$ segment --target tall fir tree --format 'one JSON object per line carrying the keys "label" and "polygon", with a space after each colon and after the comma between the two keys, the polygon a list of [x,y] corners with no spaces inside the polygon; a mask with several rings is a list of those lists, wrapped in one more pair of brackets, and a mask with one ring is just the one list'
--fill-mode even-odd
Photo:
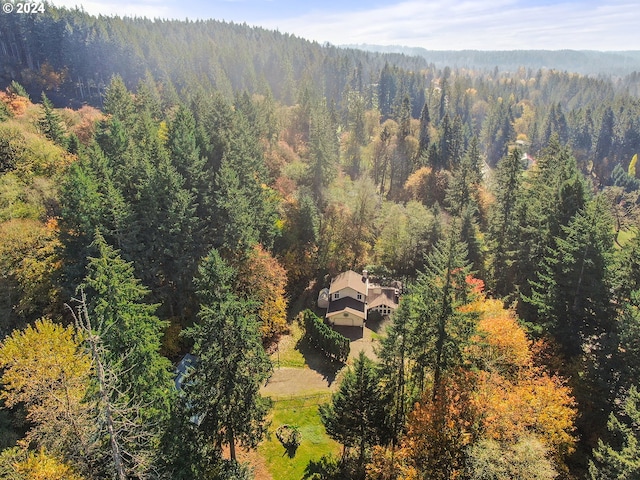
{"label": "tall fir tree", "polygon": [[[585,180],[578,170],[576,162],[568,147],[560,145],[558,135],[552,135],[549,145],[539,155],[536,165],[531,168],[523,180],[523,190],[522,199],[518,204],[519,234],[518,252],[515,259],[516,279],[513,283],[517,286],[520,299],[531,295],[531,281],[535,280],[549,249],[555,248],[555,239],[561,232],[562,226],[566,226],[577,212],[583,207],[586,201],[587,189]],[[536,315],[524,301],[518,304],[519,314],[527,321],[532,321]]]}
{"label": "tall fir tree", "polygon": [[122,371],[118,379],[123,391],[134,401],[144,406],[141,411],[143,419],[156,423],[167,418],[171,396],[172,384],[170,370],[170,362],[160,354],[161,338],[167,323],[161,320],[154,314],[158,306],[144,302],[150,292],[139,280],[135,278],[132,264],[123,260],[117,251],[107,244],[103,237],[97,233],[93,245],[98,256],[90,258],[84,285],[88,298],[88,312],[102,331],[101,337],[108,351],[108,361],[113,364],[120,364]]}
{"label": "tall fir tree", "polygon": [[325,195],[324,190],[335,177],[339,151],[336,133],[337,129],[331,118],[327,105],[322,102],[316,102],[312,110],[311,109],[309,132],[309,160],[307,172],[307,181],[311,188],[316,201],[320,205],[323,203]]}
{"label": "tall fir tree", "polygon": [[431,141],[430,134],[431,122],[428,105],[428,102],[425,102],[421,112],[420,121],[419,134],[418,141],[419,139],[418,150],[418,158],[416,162],[423,165],[427,162],[419,159],[424,158],[428,155],[428,151]]}
{"label": "tall fir tree", "polygon": [[82,318],[98,368],[97,372],[103,407],[108,417],[109,436],[113,437],[118,431],[118,443],[110,442],[115,446],[114,459],[119,472],[126,470],[143,476],[152,471],[162,431],[168,419],[173,396],[173,387],[170,362],[160,354],[161,339],[166,323],[160,320],[154,313],[157,307],[144,301],[150,292],[134,277],[132,264],[125,262],[115,250],[107,244],[98,232],[93,245],[98,255],[90,259],[84,284],[88,300],[83,302]]}
{"label": "tall fir tree", "polygon": [[322,422],[329,436],[343,445],[346,451],[351,448],[355,448],[357,453],[357,471],[362,472],[369,448],[378,444],[384,444],[389,440],[387,427],[388,419],[375,364],[365,356],[364,352],[360,352],[353,365],[345,374],[341,381],[337,392],[333,394],[330,403],[320,405],[319,411]]}
{"label": "tall fir tree", "polygon": [[[419,273],[415,284],[409,287],[409,292],[403,296],[400,307],[394,316],[394,322],[402,326],[401,330],[407,332],[406,343],[400,342],[403,346],[401,356],[406,358],[411,370],[411,386],[402,387],[421,395],[431,383],[431,395],[436,395],[444,372],[454,366],[459,365],[463,346],[473,331],[473,317],[461,311],[459,307],[470,301],[472,296],[471,288],[467,281],[470,274],[470,267],[467,257],[467,246],[458,240],[460,234],[459,226],[454,225],[445,237],[437,243],[426,257],[424,271]],[[388,341],[387,351],[383,350],[383,355],[392,361],[397,354],[392,351],[399,346],[396,338],[395,342]]]}
{"label": "tall fir tree", "polygon": [[267,177],[263,155],[247,121],[242,115],[236,115],[234,125],[234,133],[215,178],[216,191],[214,195],[216,218],[216,232],[215,247],[224,249],[225,253],[241,254],[256,243],[260,243],[267,249],[272,248],[277,232],[276,226],[277,214],[277,198],[272,190],[266,185]]}
{"label": "tall fir tree", "polygon": [[589,479],[594,480],[608,479],[629,480],[640,477],[640,393],[635,386],[632,386],[622,404],[621,412],[617,415],[611,414],[607,426],[610,441],[606,443],[600,439],[597,447],[593,452],[593,458],[589,463]]}
{"label": "tall fir tree", "polygon": [[495,192],[496,200],[490,212],[489,229],[489,252],[491,268],[490,274],[491,284],[497,294],[502,296],[512,293],[516,273],[513,268],[518,245],[518,227],[517,206],[521,193],[523,166],[521,150],[515,149],[508,156],[503,158],[498,165],[495,175]]}
{"label": "tall fir tree", "polygon": [[235,274],[214,248],[201,262],[196,283],[198,295],[202,301],[197,323],[187,331],[187,337],[194,342],[193,352],[198,358],[186,399],[192,411],[198,419],[199,440],[204,443],[198,446],[201,450],[211,449],[220,452],[223,445],[228,445],[231,461],[236,459],[235,444],[254,449],[266,433],[266,416],[270,402],[259,394],[259,389],[271,372],[271,364],[262,346],[257,318],[253,313],[256,306],[236,296],[232,291],[231,282]]}
{"label": "tall fir tree", "polygon": [[597,196],[575,215],[568,225],[561,227],[561,234],[555,238],[555,248],[549,248],[536,280],[532,281],[532,295],[528,300],[537,310],[539,319],[554,334],[569,356],[578,355],[582,350],[584,344],[593,342],[597,338],[610,330],[611,311],[610,298],[610,280],[609,269],[613,246],[612,222],[603,197]]}
{"label": "tall fir tree", "polygon": [[40,131],[48,138],[58,145],[64,145],[65,141],[64,131],[61,119],[58,113],[56,112],[52,103],[43,91],[41,96],[43,113],[39,120]]}

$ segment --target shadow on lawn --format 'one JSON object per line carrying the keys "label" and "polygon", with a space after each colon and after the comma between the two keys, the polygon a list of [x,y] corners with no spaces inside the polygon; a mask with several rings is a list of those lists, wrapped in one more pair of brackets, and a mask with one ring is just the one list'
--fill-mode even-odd
{"label": "shadow on lawn", "polygon": [[383,316],[379,314],[370,314],[368,320],[367,318],[366,327],[377,334],[383,333],[387,325],[390,321],[388,316]]}
{"label": "shadow on lawn", "polygon": [[296,348],[303,356],[309,368],[316,371],[322,375],[324,380],[326,380],[329,386],[331,386],[335,380],[338,372],[344,367],[343,363],[334,362],[329,360],[321,353],[311,345],[305,337],[301,337],[296,344]]}
{"label": "shadow on lawn", "polygon": [[284,457],[286,454],[289,458],[293,459],[295,456],[298,448],[297,444],[296,446],[292,446],[284,447],[285,449],[285,451],[282,456]]}
{"label": "shadow on lawn", "polygon": [[316,461],[312,460],[307,464],[302,480],[309,480],[321,478],[324,479],[329,479],[350,478],[341,476],[341,467],[339,459],[333,455],[325,455]]}

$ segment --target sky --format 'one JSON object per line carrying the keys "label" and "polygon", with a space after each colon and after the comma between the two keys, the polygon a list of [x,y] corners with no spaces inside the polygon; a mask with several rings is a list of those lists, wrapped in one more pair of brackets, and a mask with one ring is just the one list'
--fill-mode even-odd
{"label": "sky", "polygon": [[170,19],[213,19],[264,27],[322,43],[328,42],[334,45],[351,45],[366,44],[420,47],[431,50],[479,50],[564,49],[609,51],[640,50],[640,10],[637,0],[372,0],[365,1],[337,0],[51,0],[54,5],[70,7],[81,6],[87,13]]}

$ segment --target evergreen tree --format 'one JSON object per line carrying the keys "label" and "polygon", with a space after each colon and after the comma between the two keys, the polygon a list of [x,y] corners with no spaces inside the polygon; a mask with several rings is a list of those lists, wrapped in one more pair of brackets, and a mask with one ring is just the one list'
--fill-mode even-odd
{"label": "evergreen tree", "polygon": [[143,406],[140,411],[142,420],[159,427],[158,422],[167,419],[172,386],[169,361],[159,354],[162,333],[167,324],[154,315],[157,306],[149,304],[144,301],[150,292],[134,276],[132,264],[124,261],[116,250],[109,246],[100,234],[96,234],[93,246],[98,255],[90,259],[84,284],[88,295],[88,310],[95,323],[99,324],[102,339],[108,351],[107,363],[118,364],[121,369],[118,379],[120,391],[134,402]]}
{"label": "evergreen tree", "polygon": [[404,295],[399,309],[394,316],[396,323],[407,324],[406,356],[411,366],[412,387],[419,396],[426,390],[428,376],[432,379],[432,395],[436,395],[444,372],[461,362],[462,347],[472,333],[473,327],[473,318],[460,311],[459,307],[471,300],[471,289],[466,280],[471,271],[467,258],[467,246],[458,240],[460,234],[459,227],[453,227],[446,237],[438,242],[426,257],[424,272],[420,272],[415,284],[410,287],[409,293]]}
{"label": "evergreen tree", "polygon": [[615,357],[616,363],[616,373],[618,377],[619,390],[626,390],[636,381],[640,372],[640,344],[638,340],[640,339],[640,290],[634,290],[629,293],[629,298],[625,300],[620,299],[622,306],[621,311],[617,318],[615,333],[619,343]]}
{"label": "evergreen tree", "polygon": [[[519,242],[514,267],[516,274],[515,284],[522,298],[531,295],[530,282],[536,280],[536,275],[548,254],[549,249],[555,248],[555,238],[560,235],[562,226],[566,226],[574,216],[585,204],[587,187],[584,180],[568,147],[560,145],[558,135],[553,135],[548,145],[541,153],[535,166],[531,168],[523,180],[522,200],[518,202]],[[530,311],[526,303],[520,302],[519,312],[525,320],[533,321],[536,314]]]}
{"label": "evergreen tree", "polygon": [[366,357],[364,352],[360,352],[352,367],[345,373],[338,390],[333,396],[329,404],[322,404],[319,409],[321,418],[329,436],[343,445],[345,449],[356,448],[359,469],[363,468],[368,449],[374,445],[386,443],[388,434],[386,430],[387,416],[382,399],[378,376],[374,362]]}
{"label": "evergreen tree", "polygon": [[126,127],[130,127],[132,121],[135,108],[131,94],[126,87],[123,78],[118,75],[114,75],[106,89],[103,106],[105,112],[113,118],[125,124]]}
{"label": "evergreen tree", "polygon": [[387,118],[391,116],[393,103],[397,93],[397,79],[393,68],[386,62],[380,74],[380,78],[378,84],[378,104],[382,115]]}
{"label": "evergreen tree", "polygon": [[309,132],[309,160],[307,174],[307,180],[312,189],[316,202],[321,205],[324,197],[324,190],[335,177],[337,172],[338,150],[338,145],[335,126],[332,121],[327,107],[324,103],[318,102],[311,112]]}
{"label": "evergreen tree", "polygon": [[538,279],[532,282],[532,294],[528,301],[536,308],[541,321],[548,325],[569,356],[574,356],[580,353],[585,342],[590,342],[610,329],[610,280],[608,272],[613,246],[612,224],[609,212],[606,208],[604,198],[598,196],[587,204],[583,210],[579,211],[567,225],[561,227],[562,233],[555,238],[555,248],[549,250],[538,273]]}
{"label": "evergreen tree", "polygon": [[523,165],[521,157],[521,152],[515,148],[508,156],[502,159],[498,165],[495,175],[495,191],[496,201],[490,212],[489,239],[489,250],[491,270],[491,280],[497,294],[504,295],[511,293],[514,283],[516,273],[512,268],[518,245],[518,232],[517,205],[521,192]]}
{"label": "evergreen tree", "polygon": [[392,157],[390,173],[390,184],[389,195],[392,195],[401,190],[412,170],[412,156],[410,149],[408,138],[411,133],[410,125],[411,121],[411,108],[409,96],[405,95],[402,100],[398,114],[398,126],[395,155]]}
{"label": "evergreen tree", "polygon": [[[419,141],[418,147],[417,160],[428,155],[428,150],[431,142],[430,133],[430,126],[431,122],[429,113],[428,102],[425,102],[421,112],[420,120],[419,135],[418,139]],[[415,162],[418,163],[424,163],[422,162]]]}
{"label": "evergreen tree", "polygon": [[421,392],[417,392],[416,385],[409,381],[411,372],[409,367],[411,339],[410,337],[413,326],[417,322],[416,311],[412,308],[413,303],[403,299],[392,317],[393,321],[388,327],[386,334],[381,340],[381,347],[378,354],[382,392],[381,396],[387,403],[387,412],[391,438],[393,445],[397,446],[404,430],[408,414],[412,403],[420,397]]}
{"label": "evergreen tree", "polygon": [[93,246],[99,255],[90,259],[84,285],[88,295],[88,301],[83,300],[78,315],[96,364],[101,407],[105,415],[116,468],[121,479],[124,470],[143,476],[152,470],[162,432],[168,418],[173,395],[173,384],[170,371],[170,362],[159,354],[162,332],[166,325],[153,314],[157,306],[145,303],[144,299],[150,292],[133,276],[133,266],[123,260],[117,252],[105,242],[101,234],[97,234]]}
{"label": "evergreen tree", "polygon": [[227,252],[240,253],[259,241],[266,249],[272,248],[276,234],[275,224],[277,219],[276,198],[271,189],[266,186],[266,171],[263,157],[256,139],[251,132],[250,126],[240,114],[234,124],[234,134],[229,144],[229,149],[225,154],[215,179],[216,192],[214,197],[216,212],[216,245]]}
{"label": "evergreen tree", "polygon": [[167,146],[171,162],[178,172],[185,180],[185,188],[191,192],[198,200],[198,210],[200,218],[204,218],[208,212],[205,205],[206,183],[212,181],[207,176],[208,172],[204,158],[200,154],[200,150],[197,144],[196,133],[196,125],[194,117],[190,110],[185,105],[179,105],[173,119],[169,124]]}
{"label": "evergreen tree", "polygon": [[259,394],[260,387],[269,376],[271,365],[261,343],[258,321],[253,313],[255,305],[236,296],[232,291],[230,282],[234,273],[214,248],[202,261],[196,282],[197,292],[202,301],[197,324],[187,330],[186,336],[194,342],[193,351],[198,360],[186,398],[193,414],[198,418],[197,427],[199,434],[195,440],[204,442],[197,447],[202,451],[213,449],[219,452],[224,444],[229,445],[231,461],[236,459],[235,445],[240,443],[244,447],[255,448],[266,433],[266,416],[270,403]]}
{"label": "evergreen tree", "polygon": [[480,184],[481,177],[479,176],[478,167],[476,163],[477,159],[472,156],[476,153],[469,151],[461,160],[458,167],[453,172],[453,176],[448,187],[445,200],[449,210],[453,215],[458,216],[469,206],[473,209],[477,209],[477,204],[478,188]]}
{"label": "evergreen tree", "polygon": [[592,171],[603,184],[606,181],[610,171],[609,165],[612,160],[611,156],[614,139],[614,114],[612,108],[608,106],[603,115],[598,135],[593,154],[593,160]]}
{"label": "evergreen tree", "polygon": [[608,444],[599,439],[597,448],[593,452],[593,459],[589,463],[589,479],[594,480],[609,479],[626,480],[637,479],[640,475],[640,394],[635,386],[632,386],[622,405],[622,410],[618,416],[611,414],[607,426],[610,438]]}
{"label": "evergreen tree", "polygon": [[137,195],[132,210],[133,221],[130,225],[128,253],[134,259],[143,279],[154,289],[154,293],[161,301],[171,316],[184,316],[191,297],[191,281],[196,270],[198,257],[203,247],[193,238],[198,226],[193,195],[184,187],[184,179],[175,169],[165,151],[159,147],[154,162],[145,162],[141,165],[144,169],[137,184]]}
{"label": "evergreen tree", "polygon": [[58,145],[64,145],[65,140],[64,131],[61,120],[58,114],[54,109],[53,105],[44,92],[42,92],[42,104],[43,112],[41,117],[39,120],[40,131],[48,138]]}

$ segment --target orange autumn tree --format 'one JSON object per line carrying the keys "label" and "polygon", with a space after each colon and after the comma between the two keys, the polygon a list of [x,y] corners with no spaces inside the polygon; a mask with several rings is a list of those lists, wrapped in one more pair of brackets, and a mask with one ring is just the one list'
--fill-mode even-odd
{"label": "orange autumn tree", "polygon": [[287,280],[287,272],[273,256],[257,243],[240,262],[238,269],[238,289],[257,302],[259,306],[257,313],[261,322],[261,334],[264,342],[269,342],[274,340],[286,330],[286,322],[287,300],[285,296],[285,288]]}
{"label": "orange autumn tree", "polygon": [[[479,315],[475,331],[464,349],[465,363],[456,369],[447,372],[435,396],[427,394],[415,406],[409,418],[405,436],[397,458],[402,459],[394,474],[375,478],[430,479],[555,478],[563,456],[572,451],[575,440],[572,434],[576,412],[570,391],[559,378],[551,376],[535,364],[530,341],[512,311],[503,308],[501,302],[479,295],[470,303],[458,308],[466,313]],[[380,473],[383,460],[377,461],[375,457],[368,471]],[[531,451],[539,452],[532,460]]]}
{"label": "orange autumn tree", "polygon": [[561,456],[571,452],[575,439],[572,434],[576,412],[570,390],[559,377],[551,376],[541,367],[535,364],[530,341],[511,310],[504,309],[501,302],[497,300],[482,298],[467,307],[476,310],[480,315],[476,334],[467,350],[468,360],[478,367],[475,402],[480,418],[480,431],[483,436],[499,441],[513,442],[525,434],[534,434],[557,455]]}

